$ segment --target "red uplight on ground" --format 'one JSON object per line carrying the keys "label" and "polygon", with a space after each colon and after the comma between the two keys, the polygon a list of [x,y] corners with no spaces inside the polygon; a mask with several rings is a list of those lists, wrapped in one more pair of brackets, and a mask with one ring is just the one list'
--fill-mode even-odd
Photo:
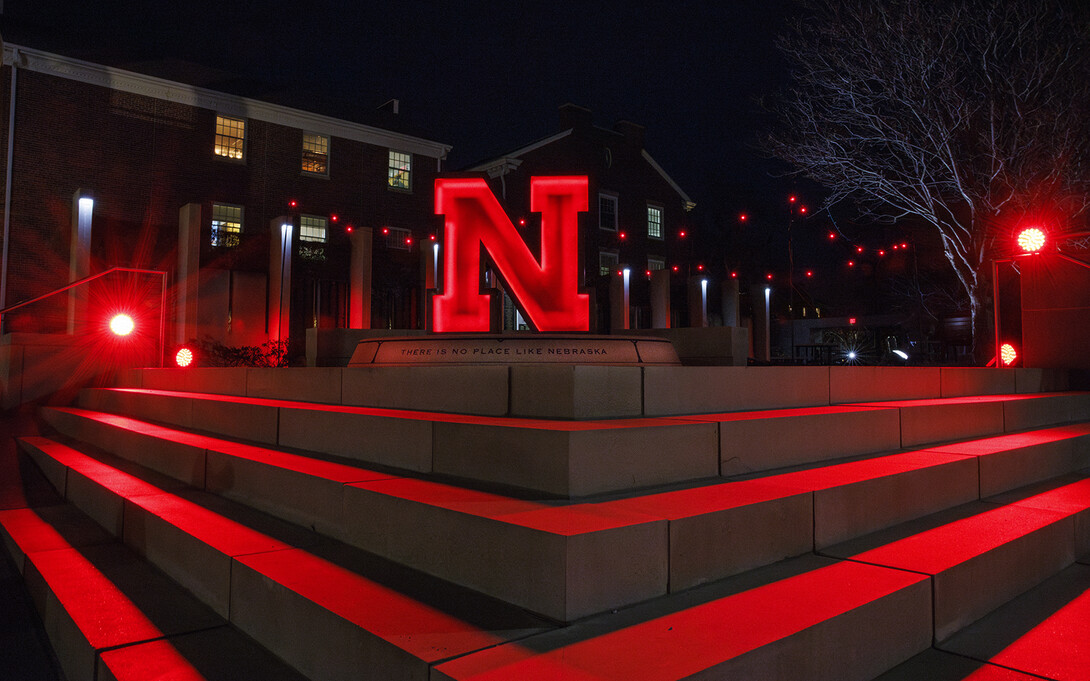
{"label": "red uplight on ground", "polygon": [[178,367],[183,368],[190,366],[193,363],[194,355],[193,351],[186,347],[182,347],[177,352],[175,356],[175,362]]}
{"label": "red uplight on ground", "polygon": [[1010,366],[1016,361],[1018,354],[1014,346],[1008,343],[1001,344],[1000,353],[1000,357],[1001,361],[1004,366]]}
{"label": "red uplight on ground", "polygon": [[1017,241],[1019,247],[1026,253],[1034,253],[1040,251],[1044,245],[1046,240],[1044,231],[1039,228],[1032,227],[1023,230],[1018,234]]}
{"label": "red uplight on ground", "polygon": [[128,314],[117,314],[110,320],[109,325],[111,332],[119,336],[127,336],[134,330],[135,326],[133,319]]}

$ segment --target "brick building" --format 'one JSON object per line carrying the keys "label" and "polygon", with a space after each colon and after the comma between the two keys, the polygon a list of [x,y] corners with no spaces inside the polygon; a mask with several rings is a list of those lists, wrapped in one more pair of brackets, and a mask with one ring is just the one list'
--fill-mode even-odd
{"label": "brick building", "polygon": [[[474,166],[468,170],[485,173],[493,191],[530,244],[535,237],[536,224],[529,210],[529,183],[532,176],[565,175],[588,175],[590,211],[580,215],[581,284],[592,294],[592,331],[605,332],[618,325],[611,323],[610,284],[626,268],[630,269],[629,329],[687,325],[686,293],[689,277],[698,275],[700,264],[692,251],[690,212],[695,204],[644,149],[644,127],[622,120],[610,130],[593,125],[592,111],[572,104],[560,106],[560,132]],[[652,280],[658,277],[670,300],[668,322],[652,319]],[[517,328],[520,320],[508,304],[506,328]]]}
{"label": "brick building", "polygon": [[[450,146],[395,129],[341,119],[207,87],[215,80],[191,64],[180,70],[187,82],[148,74],[155,69],[107,66],[9,43],[3,45],[0,104],[8,123],[0,127],[5,202],[3,267],[0,276],[0,308],[116,266],[165,270],[169,279],[170,343],[207,336],[229,345],[248,345],[290,336],[298,354],[304,329],[309,327],[418,328],[423,320],[420,258],[413,245],[433,231],[432,186]],[[4,324],[8,328],[53,332],[60,323],[45,314],[13,315]],[[384,115],[396,125],[396,101]]]}

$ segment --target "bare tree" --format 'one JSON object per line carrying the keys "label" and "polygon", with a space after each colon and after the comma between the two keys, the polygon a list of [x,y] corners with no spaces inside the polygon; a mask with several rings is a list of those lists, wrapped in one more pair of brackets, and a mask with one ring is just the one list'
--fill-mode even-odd
{"label": "bare tree", "polygon": [[766,140],[767,149],[830,190],[826,207],[852,200],[868,217],[890,221],[916,217],[939,234],[946,258],[964,290],[979,360],[988,336],[984,300],[989,259],[1005,253],[1014,229],[1032,219],[1051,229],[1067,229],[1090,205],[1090,24],[1080,3],[1055,0],[1008,1],[814,0],[778,41],[791,69],[791,84],[772,105],[780,123]]}

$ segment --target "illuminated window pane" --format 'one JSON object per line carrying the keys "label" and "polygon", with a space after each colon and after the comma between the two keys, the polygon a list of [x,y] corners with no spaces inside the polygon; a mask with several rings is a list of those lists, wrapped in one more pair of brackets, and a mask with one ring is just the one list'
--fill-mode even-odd
{"label": "illuminated window pane", "polygon": [[389,150],[388,175],[388,187],[407,190],[411,188],[411,154]]}
{"label": "illuminated window pane", "polygon": [[304,133],[302,147],[302,170],[305,172],[324,175],[328,173],[328,160],[329,138],[323,135],[311,133]]}
{"label": "illuminated window pane", "polygon": [[216,122],[215,147],[214,151],[216,155],[232,159],[242,160],[244,156],[245,120],[217,115]]}
{"label": "illuminated window pane", "polygon": [[619,255],[617,251],[605,250],[600,250],[599,256],[600,275],[606,276],[611,274],[619,266]]}
{"label": "illuminated window pane", "polygon": [[386,244],[388,248],[404,250],[410,250],[411,246],[411,231],[403,228],[387,227]]}
{"label": "illuminated window pane", "polygon": [[300,217],[300,224],[299,237],[301,241],[318,242],[325,242],[327,239],[327,221],[325,217],[308,216],[304,215]]}
{"label": "illuminated window pane", "polygon": [[617,205],[618,201],[617,197],[603,194],[599,194],[599,223],[600,229],[612,231],[617,231]]}
{"label": "illuminated window pane", "polygon": [[211,245],[215,247],[234,247],[238,245],[242,226],[242,207],[228,204],[213,204],[212,209],[211,232]]}
{"label": "illuminated window pane", "polygon": [[663,239],[662,218],[662,209],[654,206],[647,206],[647,233],[649,238]]}
{"label": "illuminated window pane", "polygon": [[665,258],[654,256],[648,256],[647,261],[647,271],[654,271],[665,269]]}

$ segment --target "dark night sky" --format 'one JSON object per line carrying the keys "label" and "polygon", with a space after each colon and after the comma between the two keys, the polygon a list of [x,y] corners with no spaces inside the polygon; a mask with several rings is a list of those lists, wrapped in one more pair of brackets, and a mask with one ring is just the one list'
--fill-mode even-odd
{"label": "dark night sky", "polygon": [[447,168],[456,169],[557,131],[557,106],[570,101],[594,110],[596,123],[607,127],[622,118],[647,126],[646,148],[703,209],[716,206],[730,184],[758,190],[768,185],[768,163],[750,148],[759,123],[754,100],[776,81],[776,57],[771,41],[788,0],[724,2],[314,2],[78,2],[54,0],[6,0],[5,20],[31,19],[63,34],[74,33],[106,50],[122,50],[153,56],[156,52],[218,67],[250,77],[323,94],[369,108],[395,97],[401,100],[402,113],[425,135],[454,146]]}

